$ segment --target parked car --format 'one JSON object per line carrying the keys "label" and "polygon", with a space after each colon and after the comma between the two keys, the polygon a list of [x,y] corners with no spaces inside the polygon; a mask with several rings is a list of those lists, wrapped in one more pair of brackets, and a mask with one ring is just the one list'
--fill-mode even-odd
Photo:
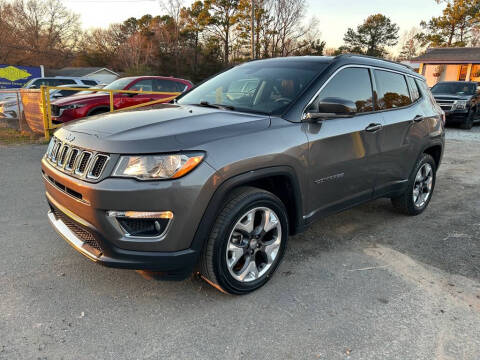
{"label": "parked car", "polygon": [[[18,118],[18,114],[23,112],[23,105],[21,102],[17,105],[17,98],[16,94],[12,94],[12,97],[6,98],[0,101],[0,117],[13,118]],[[50,101],[54,101],[65,97],[73,95],[79,92],[79,90],[71,90],[67,89],[63,90],[59,89],[50,89]],[[87,89],[91,87],[89,85],[79,84],[73,85],[58,85],[58,87],[71,87]]]}
{"label": "parked car", "polygon": [[[59,88],[68,88],[66,89],[51,89],[50,92],[50,100],[53,101],[70,96],[78,94],[87,90],[72,90],[69,88],[82,89],[88,89],[92,87],[93,86],[85,85],[60,85]],[[95,85],[96,89],[97,85]]]}
{"label": "parked car", "polygon": [[453,81],[447,81],[441,82],[432,87],[431,91],[435,99],[440,106],[446,113],[446,119],[447,123],[454,123],[459,124],[464,129],[471,129],[474,123],[475,122],[480,120],[478,116],[480,109],[480,94],[477,88],[477,82]]}
{"label": "parked car", "polygon": [[96,80],[87,78],[79,77],[45,77],[41,78],[34,78],[27,82],[23,87],[25,89],[40,89],[41,85],[48,86],[54,86],[69,85],[73,87],[86,85],[92,87],[97,85],[100,83]]}
{"label": "parked car", "polygon": [[[88,116],[104,113],[110,111],[110,98],[108,92],[95,92],[97,93],[78,96],[56,101],[52,103],[52,120],[56,123],[63,123]],[[119,79],[104,87],[104,89],[121,90],[160,92],[184,92],[188,90],[193,86],[192,83],[186,80],[168,77],[148,76],[142,76],[138,77],[128,77]],[[152,101],[170,97],[169,95],[147,94],[126,94],[116,93],[113,100],[115,109],[120,109]]]}
{"label": "parked car", "polygon": [[408,215],[419,215],[426,209],[432,197],[444,147],[444,114],[435,102],[422,76],[399,64],[362,56],[342,55],[337,57],[293,57],[253,61],[233,68],[209,80],[160,109],[103,115],[65,125],[56,132],[42,161],[43,178],[50,210],[48,216],[53,227],[79,252],[96,262],[113,267],[157,270],[167,275],[183,277],[195,271],[217,288],[229,293],[244,294],[259,288],[271,278],[284,255],[288,236],[304,230],[317,219],[377,198],[391,198],[395,208]]}

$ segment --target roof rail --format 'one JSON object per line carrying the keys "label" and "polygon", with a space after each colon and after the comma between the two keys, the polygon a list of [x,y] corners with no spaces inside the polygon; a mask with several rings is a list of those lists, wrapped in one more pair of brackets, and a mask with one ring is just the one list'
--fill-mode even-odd
{"label": "roof rail", "polygon": [[393,64],[400,65],[406,68],[415,72],[415,70],[410,66],[409,65],[394,61],[385,59],[383,59],[371,56],[359,54],[345,53],[346,54],[341,54],[335,57],[334,60],[339,59],[345,57],[358,57],[363,58],[376,60],[388,62]]}

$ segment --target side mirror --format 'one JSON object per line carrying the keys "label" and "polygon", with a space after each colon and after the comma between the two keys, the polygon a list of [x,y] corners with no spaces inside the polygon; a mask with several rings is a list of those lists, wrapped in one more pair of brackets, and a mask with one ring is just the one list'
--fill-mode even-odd
{"label": "side mirror", "polygon": [[357,110],[356,104],[352,101],[340,98],[331,97],[323,99],[318,105],[317,109],[308,111],[305,115],[305,120],[317,120],[339,118],[345,118],[352,117],[356,114]]}

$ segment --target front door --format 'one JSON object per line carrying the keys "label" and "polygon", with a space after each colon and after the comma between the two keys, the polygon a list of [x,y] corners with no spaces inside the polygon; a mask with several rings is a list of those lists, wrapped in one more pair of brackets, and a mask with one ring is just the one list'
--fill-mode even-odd
{"label": "front door", "polygon": [[328,82],[312,104],[311,109],[315,110],[319,103],[328,98],[340,98],[351,101],[356,104],[357,114],[349,118],[334,118],[305,124],[306,133],[309,141],[310,189],[310,216],[343,209],[357,203],[371,199],[377,171],[379,158],[379,134],[382,130],[382,114],[373,112],[373,94],[370,69],[361,67],[349,67],[341,70]]}

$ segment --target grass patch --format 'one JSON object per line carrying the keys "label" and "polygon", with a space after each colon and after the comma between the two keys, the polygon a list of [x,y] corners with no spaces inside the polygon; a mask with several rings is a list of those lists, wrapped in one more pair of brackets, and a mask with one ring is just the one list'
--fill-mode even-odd
{"label": "grass patch", "polygon": [[27,144],[47,144],[48,142],[44,137],[38,134],[34,134],[23,132],[13,129],[5,127],[0,127],[0,145],[4,145]]}

